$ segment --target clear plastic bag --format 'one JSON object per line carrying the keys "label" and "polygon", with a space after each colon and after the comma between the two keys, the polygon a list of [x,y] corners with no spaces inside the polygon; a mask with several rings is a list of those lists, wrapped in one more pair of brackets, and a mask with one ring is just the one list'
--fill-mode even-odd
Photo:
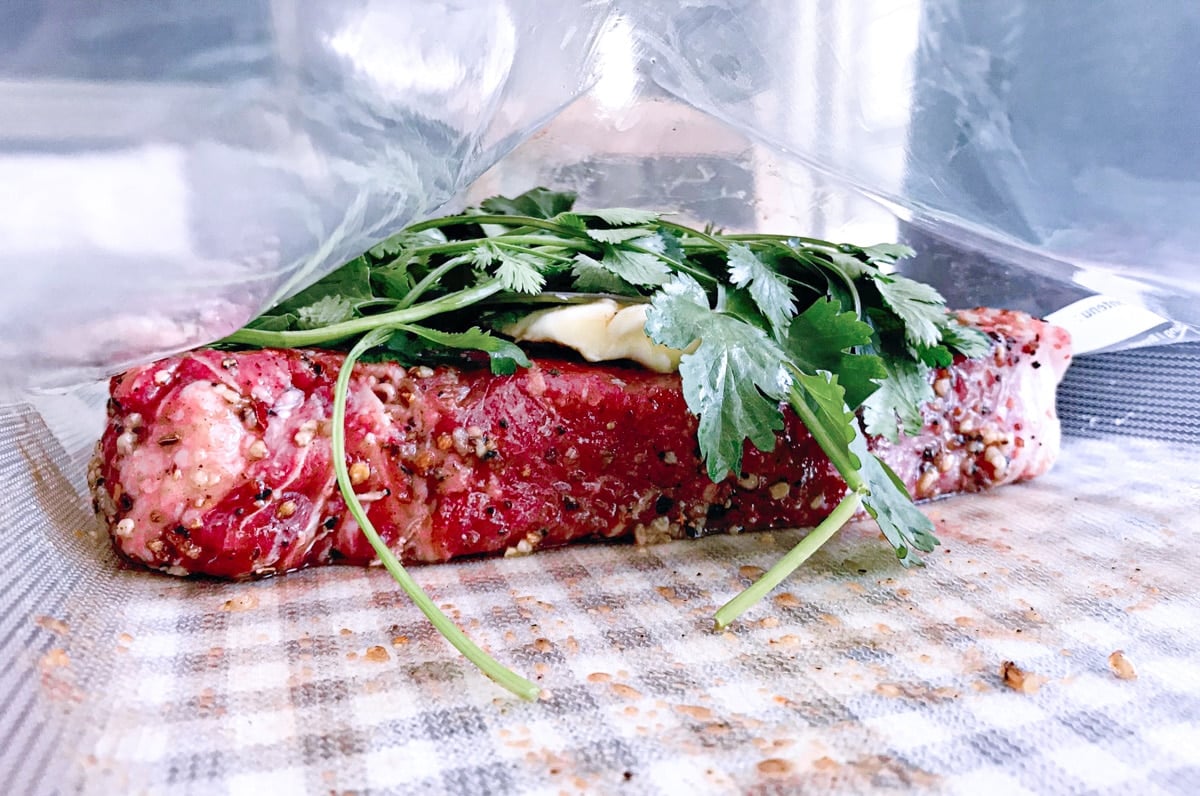
{"label": "clear plastic bag", "polygon": [[1200,247],[1200,158],[1192,144],[1200,113],[1191,88],[1199,79],[1200,7],[1180,2],[1136,9],[1126,4],[967,3],[963,0],[885,0],[832,6],[727,0],[651,4],[501,0],[480,3],[354,2],[291,5],[261,1],[195,6],[142,3],[80,9],[46,1],[9,8],[0,31],[0,219],[0,393],[84,383],[153,357],[212,341],[418,216],[498,190],[519,191],[539,183],[578,188],[585,203],[654,206],[725,226],[786,231],[861,242],[905,238],[928,254],[912,268],[959,303],[998,303],[1045,314],[1098,292],[1154,311],[1108,348],[1135,337],[1180,338],[1200,319],[1190,253]]}
{"label": "clear plastic bag", "polygon": [[80,6],[53,2],[17,4],[0,13],[0,268],[0,394],[13,388],[73,385],[103,377],[139,361],[211,341],[241,326],[263,308],[365,249],[420,214],[436,208],[585,89],[591,81],[592,44],[611,9],[587,2],[356,2],[293,4],[258,1],[188,5],[145,2]]}
{"label": "clear plastic bag", "polygon": [[655,83],[752,138],[783,164],[770,168],[800,173],[800,199],[809,196],[814,234],[861,233],[871,217],[857,197],[869,197],[900,219],[899,235],[920,251],[913,274],[938,286],[957,306],[1008,306],[1054,317],[1075,332],[1080,352],[1197,338],[1200,286],[1194,253],[1200,242],[1200,155],[1194,145],[1200,112],[1194,88],[1200,80],[1200,5],[1169,1],[1144,7],[1119,2],[1069,3],[878,0],[818,8],[753,2],[703,3],[681,10],[644,12],[637,21]]}

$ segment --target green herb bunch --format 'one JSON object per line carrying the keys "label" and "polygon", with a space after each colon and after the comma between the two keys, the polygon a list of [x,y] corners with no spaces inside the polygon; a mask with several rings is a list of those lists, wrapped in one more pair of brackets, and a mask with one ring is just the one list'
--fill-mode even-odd
{"label": "green herb bunch", "polygon": [[258,347],[322,346],[349,349],[335,389],[333,445],[338,484],[350,510],[387,569],[451,643],[500,684],[529,699],[539,689],[490,658],[437,609],[378,536],[354,494],[345,463],[344,419],[350,370],[360,356],[389,357],[408,363],[442,361],[449,352],[465,349],[486,352],[493,372],[503,376],[531,363],[520,347],[497,332],[516,316],[551,306],[608,298],[649,304],[645,332],[657,343],[684,351],[679,368],[686,404],[699,419],[698,442],[709,476],[716,482],[739,472],[746,440],[765,452],[774,447],[786,404],[799,416],[845,481],[849,492],[829,516],[766,574],[715,613],[717,627],[724,627],[782,581],[862,508],[875,520],[905,566],[937,544],[930,521],[916,508],[899,478],[867,448],[865,433],[893,439],[921,428],[921,407],[933,397],[928,370],[950,364],[955,354],[977,357],[990,349],[988,337],[956,321],[935,289],[895,273],[896,260],[913,255],[907,247],[889,244],[864,247],[786,235],[728,234],[685,227],[657,213],[634,209],[574,210],[575,194],[537,188],[514,198],[496,197],[462,213],[415,223],[248,324],[222,343]]}

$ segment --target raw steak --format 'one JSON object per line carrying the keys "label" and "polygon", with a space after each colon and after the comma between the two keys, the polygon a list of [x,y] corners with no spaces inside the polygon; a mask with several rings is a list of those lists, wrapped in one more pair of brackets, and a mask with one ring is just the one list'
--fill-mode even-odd
{"label": "raw steak", "polygon": [[[348,405],[347,452],[351,478],[374,526],[405,562],[438,562],[475,554],[521,554],[586,538],[632,537],[642,544],[722,532],[812,526],[828,513],[844,494],[846,486],[791,411],[773,452],[765,453],[747,445],[742,472],[718,484],[707,479],[695,441],[696,421],[686,410],[677,377],[624,366],[541,359],[512,376],[494,377],[483,367],[404,368],[392,363],[358,364],[352,377]],[[117,550],[129,560],[177,575],[196,573],[225,577],[265,575],[326,563],[370,564],[377,561],[336,489],[331,459],[331,405],[341,354],[314,350],[263,350],[235,353],[201,349],[128,372],[112,380],[108,424],[89,475],[97,509],[107,523]],[[995,338],[993,355],[936,371],[922,433],[893,443],[871,443],[919,499],[984,489],[1040,475],[1050,467],[1060,446],[1054,391],[1070,356],[1066,332],[1019,313],[978,309],[960,315]]]}

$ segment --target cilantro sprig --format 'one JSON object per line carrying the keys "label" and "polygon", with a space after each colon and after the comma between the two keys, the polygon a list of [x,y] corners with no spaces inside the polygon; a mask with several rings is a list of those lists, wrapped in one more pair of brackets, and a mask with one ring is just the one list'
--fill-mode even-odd
{"label": "cilantro sprig", "polygon": [[716,625],[723,628],[783,580],[863,508],[875,521],[905,567],[938,544],[929,521],[913,504],[901,480],[867,448],[866,434],[892,439],[921,427],[921,406],[932,396],[928,371],[960,355],[977,356],[990,349],[984,334],[957,322],[936,290],[895,273],[895,263],[913,252],[894,243],[864,247],[786,235],[730,234],[690,228],[648,211],[636,209],[575,210],[575,194],[538,188],[514,198],[494,197],[462,213],[415,223],[267,312],[222,342],[229,345],[263,347],[328,346],[351,350],[335,387],[334,460],[339,488],[357,522],[391,574],[445,636],[494,680],[524,698],[534,698],[536,688],[476,648],[433,604],[373,530],[346,474],[343,424],[350,367],[361,355],[384,356],[415,364],[445,359],[447,348],[485,351],[495,374],[509,374],[530,363],[521,348],[498,333],[517,313],[604,297],[649,303],[645,332],[656,342],[682,351],[680,374],[687,407],[698,416],[698,444],[712,480],[739,475],[746,441],[765,451],[774,447],[786,405],[799,416],[846,483],[848,493],[825,520],[759,580],[716,612]]}

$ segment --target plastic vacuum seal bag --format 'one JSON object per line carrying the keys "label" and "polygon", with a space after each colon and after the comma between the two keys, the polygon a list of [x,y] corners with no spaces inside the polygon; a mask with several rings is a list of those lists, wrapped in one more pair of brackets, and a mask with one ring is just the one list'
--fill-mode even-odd
{"label": "plastic vacuum seal bag", "polygon": [[[1200,157],[1192,143],[1200,126],[1200,106],[1193,89],[1200,77],[1200,62],[1189,55],[1200,43],[1200,7],[1184,2],[1159,3],[1144,9],[1107,1],[1098,3],[926,3],[915,65],[904,203],[914,209],[914,242],[927,252],[915,275],[937,282],[950,298],[1019,306],[1071,327],[1080,352],[1196,338],[1200,281],[1194,254],[1200,241]],[[964,241],[974,254],[960,256]]]}
{"label": "plastic vacuum seal bag", "polygon": [[611,11],[603,5],[584,2],[385,2],[287,3],[265,2],[75,4],[49,1],[7,4],[0,15],[0,292],[0,390],[77,384],[109,375],[133,363],[212,341],[242,325],[274,300],[303,286],[447,199],[588,86],[595,35]]}
{"label": "plastic vacuum seal bag", "polygon": [[[1200,113],[1192,94],[1200,66],[1189,54],[1200,41],[1200,8],[1180,1],[1136,10],[1124,4],[965,3],[958,0],[875,0],[846,7],[733,0],[668,3],[537,2],[429,3],[363,2],[74,5],[49,1],[12,5],[0,26],[0,259],[0,388],[74,385],[218,337],[414,218],[437,208],[547,121],[572,131],[559,179],[628,205],[640,200],[730,206],[729,217],[703,220],[851,239],[904,237],[924,253],[911,267],[959,305],[986,303],[1049,313],[1098,293],[1106,295],[1074,315],[1132,303],[1130,332],[1091,347],[1119,346],[1143,331],[1153,339],[1181,337],[1197,321],[1192,259],[1200,213],[1200,158],[1192,144]],[[537,159],[545,134],[505,169],[511,189],[528,187],[549,169]],[[691,169],[671,196],[637,195],[632,185],[664,183],[665,158],[683,153]],[[658,172],[635,173],[635,158],[659,154]]]}
{"label": "plastic vacuum seal bag", "polygon": [[[1101,5],[889,0],[832,7],[729,0],[673,4],[626,4],[597,46],[603,64],[597,85],[473,188],[473,199],[542,182],[577,189],[589,203],[637,204],[676,209],[693,219],[729,228],[786,231],[848,241],[905,240],[919,253],[903,266],[913,275],[938,287],[954,306],[993,305],[1025,310],[1070,327],[1080,353],[1194,339],[1200,284],[1193,261],[1200,210],[1200,157],[1191,145],[1200,114],[1190,89],[1200,78],[1200,64],[1186,55],[1200,43],[1200,8],[1170,2],[1139,11],[1114,2]],[[1134,42],[1169,42],[1169,46],[1146,48]]]}
{"label": "plastic vacuum seal bag", "polygon": [[1122,2],[1072,3],[883,0],[833,7],[745,2],[700,3],[667,12],[661,4],[639,9],[637,20],[653,80],[677,96],[757,140],[794,172],[800,163],[813,173],[799,181],[820,204],[813,220],[814,235],[854,220],[856,202],[844,192],[871,197],[903,221],[899,234],[921,252],[912,273],[942,289],[954,306],[1009,306],[1045,315],[1068,308],[1054,319],[1071,326],[1081,351],[1193,338],[1200,321],[1200,280],[1194,255],[1200,242],[1200,154],[1194,145],[1200,114],[1194,88],[1200,80],[1200,5],[1177,1],[1136,8]]}

